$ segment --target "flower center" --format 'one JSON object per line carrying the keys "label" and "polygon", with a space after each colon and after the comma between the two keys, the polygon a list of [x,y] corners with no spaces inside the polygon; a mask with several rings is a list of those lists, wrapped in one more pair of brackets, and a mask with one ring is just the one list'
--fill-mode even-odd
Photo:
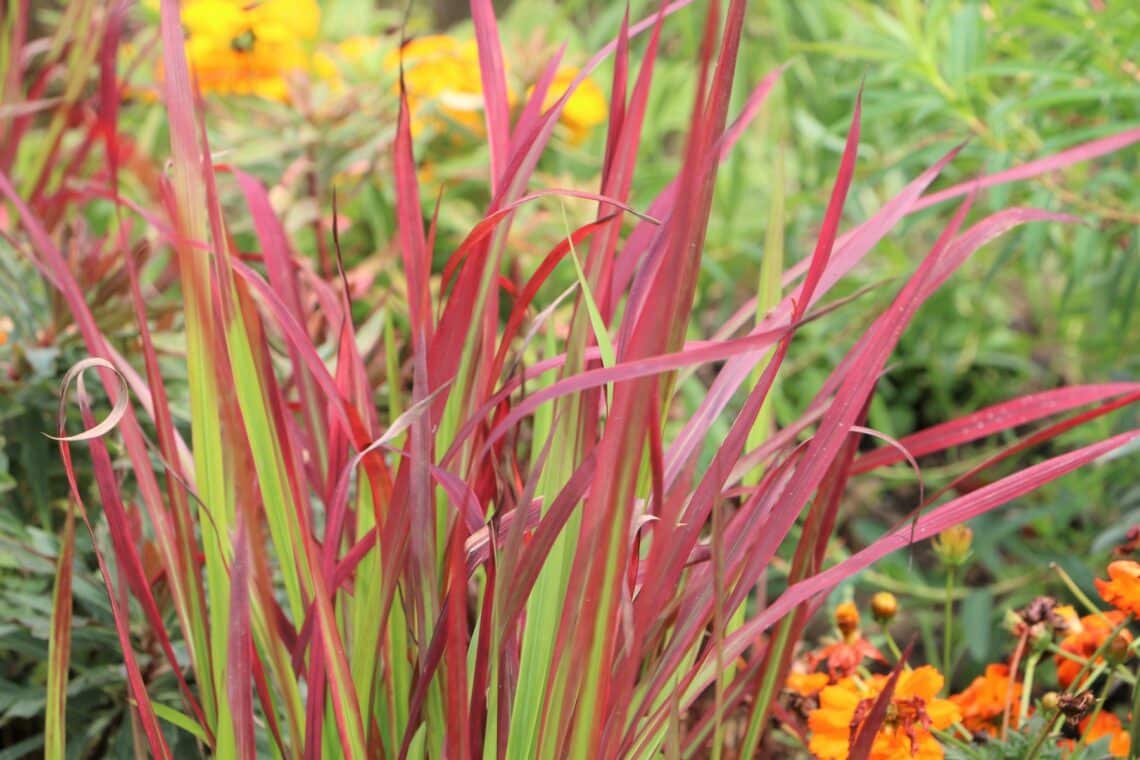
{"label": "flower center", "polygon": [[230,46],[233,51],[239,53],[246,53],[252,51],[256,40],[256,36],[252,29],[248,29],[239,35],[234,37],[230,41]]}
{"label": "flower center", "polygon": [[[889,731],[893,733],[903,733],[909,740],[912,755],[917,754],[919,746],[916,734],[916,725],[928,730],[932,727],[932,721],[925,708],[927,702],[921,697],[915,696],[910,698],[894,700],[888,705],[880,731]],[[872,710],[875,699],[869,698],[860,701],[854,712],[850,727],[851,736],[855,735]]]}

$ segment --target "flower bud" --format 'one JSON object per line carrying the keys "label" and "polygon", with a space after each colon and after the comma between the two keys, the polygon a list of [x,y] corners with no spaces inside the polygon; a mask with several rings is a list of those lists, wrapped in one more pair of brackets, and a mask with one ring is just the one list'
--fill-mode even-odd
{"label": "flower bud", "polygon": [[971,555],[972,535],[972,530],[964,524],[958,524],[943,531],[936,536],[933,542],[933,548],[946,567],[958,567],[966,564]]}
{"label": "flower bud", "polygon": [[1107,646],[1105,653],[1106,657],[1111,663],[1118,664],[1123,662],[1129,657],[1131,650],[1131,642],[1127,636],[1122,632],[1117,632]]}
{"label": "flower bud", "polygon": [[885,624],[889,622],[894,618],[898,611],[898,601],[894,594],[884,591],[880,591],[873,595],[870,606],[874,619],[881,624]]}
{"label": "flower bud", "polygon": [[1059,704],[1060,694],[1055,691],[1050,691],[1041,696],[1041,707],[1048,712],[1052,713],[1059,709]]}
{"label": "flower bud", "polygon": [[845,602],[838,605],[835,612],[835,623],[845,640],[856,634],[859,628],[860,616],[857,608],[855,604],[851,602]]}

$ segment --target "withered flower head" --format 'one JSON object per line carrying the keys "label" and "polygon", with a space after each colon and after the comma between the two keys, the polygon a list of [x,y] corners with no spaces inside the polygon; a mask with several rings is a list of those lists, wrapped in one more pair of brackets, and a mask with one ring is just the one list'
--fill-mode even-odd
{"label": "withered flower head", "polygon": [[1039,596],[1011,616],[1011,629],[1016,636],[1025,636],[1035,648],[1046,647],[1051,641],[1055,632],[1068,630],[1070,622],[1062,612],[1054,599],[1047,596]]}
{"label": "withered flower head", "polygon": [[1090,691],[1084,691],[1074,694],[1061,694],[1058,698],[1058,708],[1065,717],[1067,726],[1075,727],[1092,711],[1096,702],[1096,696]]}
{"label": "withered flower head", "polygon": [[1027,626],[1031,626],[1043,623],[1055,628],[1064,626],[1067,622],[1056,612],[1057,602],[1052,597],[1044,596],[1038,596],[1018,612],[1019,617]]}
{"label": "withered flower head", "polygon": [[1126,557],[1133,554],[1140,553],[1140,525],[1134,525],[1129,528],[1125,534],[1124,541],[1114,548],[1114,555],[1121,557]]}

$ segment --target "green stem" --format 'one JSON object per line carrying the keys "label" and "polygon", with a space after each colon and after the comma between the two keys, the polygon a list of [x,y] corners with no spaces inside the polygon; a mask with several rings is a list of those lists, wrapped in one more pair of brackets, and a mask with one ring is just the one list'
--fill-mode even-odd
{"label": "green stem", "polygon": [[1032,746],[1027,753],[1024,760],[1034,760],[1040,752],[1049,737],[1052,733],[1057,720],[1060,716],[1060,712],[1048,720]]}
{"label": "green stem", "polygon": [[[1017,719],[1017,726],[1023,726],[1028,712],[1036,666],[1044,652],[1034,652],[1030,656],[1026,663],[1025,674],[1023,681],[1021,697]],[[1011,679],[1016,680],[1016,674],[1011,674]]]}
{"label": "green stem", "polygon": [[882,627],[888,648],[893,656],[896,663],[902,659],[901,651],[886,625],[882,626]]}
{"label": "green stem", "polygon": [[944,602],[944,614],[943,671],[947,690],[950,690],[951,672],[950,673],[953,632],[952,623],[953,597],[955,582],[955,567],[951,566],[947,568],[946,591]]}
{"label": "green stem", "polygon": [[1090,611],[1094,613],[1100,613],[1102,612],[1077,585],[1067,573],[1065,570],[1055,563],[1050,563],[1050,567],[1056,572],[1074,596]]}

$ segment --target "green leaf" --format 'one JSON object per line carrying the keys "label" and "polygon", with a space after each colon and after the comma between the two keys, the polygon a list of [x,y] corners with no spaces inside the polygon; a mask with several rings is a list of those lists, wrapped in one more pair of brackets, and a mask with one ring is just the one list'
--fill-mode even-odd
{"label": "green leaf", "polygon": [[966,649],[974,661],[983,662],[987,660],[990,652],[993,626],[993,598],[989,589],[979,589],[964,597],[961,610],[963,631],[965,638]]}

